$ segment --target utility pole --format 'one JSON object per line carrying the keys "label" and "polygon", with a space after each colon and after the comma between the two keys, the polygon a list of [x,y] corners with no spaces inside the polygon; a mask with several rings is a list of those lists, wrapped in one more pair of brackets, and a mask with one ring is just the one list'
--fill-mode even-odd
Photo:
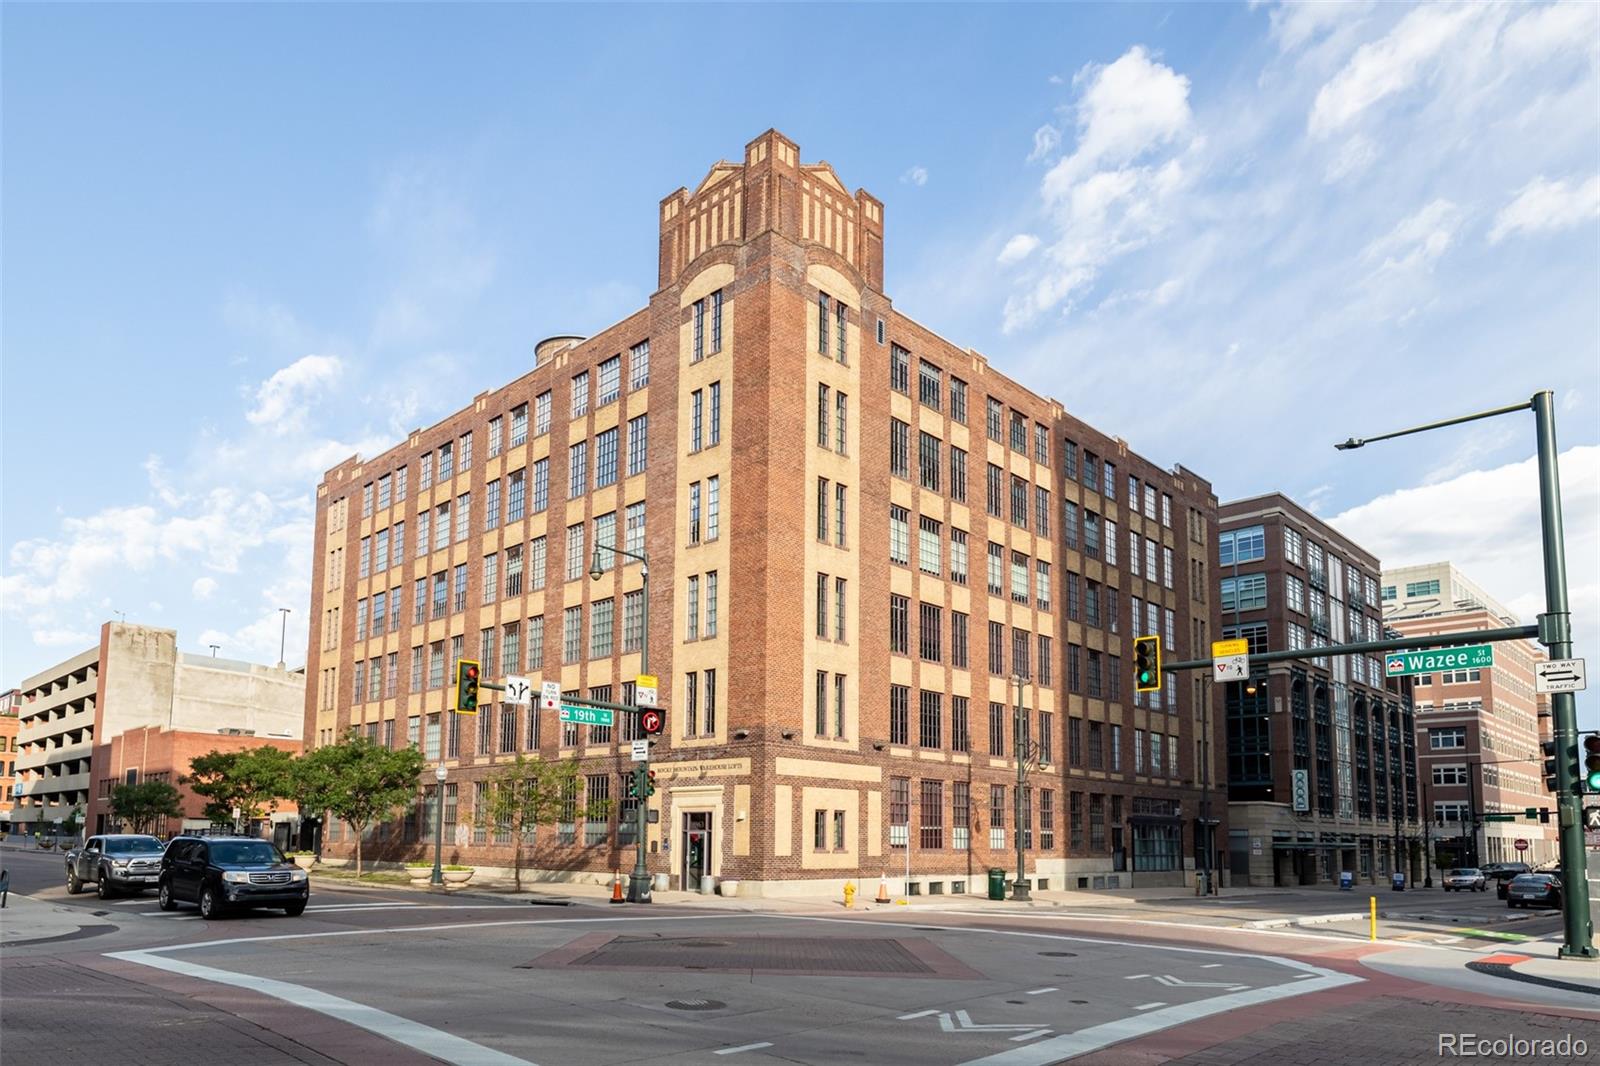
{"label": "utility pole", "polygon": [[[633,903],[652,903],[651,881],[647,868],[647,831],[649,763],[648,757],[636,764],[634,770],[637,797],[636,816],[636,851],[634,868],[630,878],[627,899]],[[640,674],[649,674],[650,599],[648,558],[646,553],[638,553],[595,541],[589,577],[598,581],[605,572],[599,553],[603,550],[641,562],[643,628],[641,644]],[[636,712],[632,719],[636,724],[639,720]],[[709,860],[709,841],[707,855]]]}
{"label": "utility pole", "polygon": [[443,796],[443,789],[448,772],[445,764],[441,762],[436,766],[435,775],[436,779],[434,831],[435,839],[435,852],[430,884],[435,887],[443,887],[442,866]]}
{"label": "utility pole", "polygon": [[[1553,395],[1549,389],[1538,391],[1529,401],[1366,438],[1352,438],[1334,447],[1348,451],[1375,442],[1531,409],[1535,417],[1546,610],[1538,617],[1537,638],[1547,649],[1552,660],[1570,659],[1572,650]],[[1580,787],[1572,760],[1563,756],[1556,760],[1564,938],[1559,957],[1589,959],[1597,958],[1590,913]],[[1579,744],[1575,696],[1569,692],[1551,693],[1552,737],[1560,754]]]}

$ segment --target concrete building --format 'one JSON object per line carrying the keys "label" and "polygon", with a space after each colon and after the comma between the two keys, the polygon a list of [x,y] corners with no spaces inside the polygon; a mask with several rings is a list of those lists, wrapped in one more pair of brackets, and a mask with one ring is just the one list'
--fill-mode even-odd
{"label": "concrete building", "polygon": [[102,626],[100,644],[27,679],[20,687],[20,751],[16,762],[22,785],[13,821],[34,830],[70,821],[75,810],[90,831],[106,831],[110,825],[104,802],[113,776],[113,749],[120,737],[134,731],[170,735],[148,746],[154,761],[131,760],[123,753],[115,759],[115,781],[132,783],[160,773],[175,781],[189,771],[187,762],[173,760],[188,751],[244,747],[268,741],[297,748],[304,719],[304,672],[177,652],[175,630],[109,621]]}
{"label": "concrete building", "polygon": [[[1013,868],[1017,739],[1041,746],[1021,804],[1027,871],[1052,887],[1182,882],[1195,864],[1194,832],[1204,778],[1199,723],[1211,721],[1203,678],[1173,678],[1158,699],[1134,699],[1127,663],[1133,634],[1159,630],[1177,655],[1201,648],[1215,626],[1206,568],[1215,538],[1215,499],[1206,480],[1181,467],[1166,471],[896,310],[883,288],[884,205],[864,190],[851,193],[828,163],[802,164],[796,144],[770,130],[659,205],[658,287],[647,307],[587,339],[560,335],[536,346],[530,372],[374,458],[354,457],[326,472],[319,497],[305,735],[323,745],[355,727],[385,745],[417,744],[450,774],[441,797],[451,857],[490,867],[510,862],[506,836],[472,823],[488,772],[519,752],[584,761],[587,797],[620,800],[610,819],[541,828],[530,863],[554,876],[604,879],[632,865],[632,802],[621,797],[631,725],[582,729],[521,708],[490,707],[462,722],[447,684],[458,658],[480,658],[488,678],[516,672],[591,697],[630,702],[645,640],[670,723],[651,756],[660,784],[649,842],[651,869],[692,888],[705,876],[743,881],[746,891],[836,893],[847,879],[873,886],[883,871],[925,893],[976,891],[989,865]],[[398,825],[375,829],[369,855],[414,855],[432,831],[428,800]],[[602,552],[600,579],[588,577],[596,543],[648,554],[651,608],[645,619],[642,567]],[[348,830],[331,825],[328,850],[349,849]]]}
{"label": "concrete building", "polygon": [[19,689],[12,689],[0,694],[0,833],[8,828],[14,803],[16,776],[15,765],[18,753],[18,736],[20,721],[18,715]]}
{"label": "concrete building", "polygon": [[[1535,865],[1558,858],[1558,832],[1553,797],[1544,789],[1540,742],[1550,736],[1548,697],[1535,694],[1534,664],[1548,658],[1546,650],[1533,641],[1495,643],[1493,668],[1454,670],[1415,678],[1419,765],[1438,865],[1476,865],[1490,862],[1523,861]],[[1382,578],[1386,625],[1407,636],[1468,632],[1520,624],[1513,613],[1446,562],[1386,570]],[[1514,822],[1484,822],[1483,814],[1515,813]],[[1528,808],[1546,812],[1531,820],[1525,816]]]}
{"label": "concrete building", "polygon": [[1225,684],[1231,867],[1235,881],[1264,886],[1330,882],[1346,871],[1363,881],[1380,881],[1398,867],[1414,878],[1423,872],[1416,743],[1409,683],[1386,682],[1380,656],[1316,656],[1315,647],[1380,639],[1379,560],[1280,493],[1222,504],[1216,575],[1223,638],[1246,638],[1251,652],[1306,649],[1306,658],[1272,665],[1250,681]]}

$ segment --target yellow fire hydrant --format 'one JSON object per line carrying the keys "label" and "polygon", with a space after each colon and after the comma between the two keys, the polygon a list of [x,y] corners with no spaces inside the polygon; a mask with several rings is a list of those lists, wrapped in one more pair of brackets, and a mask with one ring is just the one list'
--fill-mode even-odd
{"label": "yellow fire hydrant", "polygon": [[854,882],[846,882],[843,889],[844,905],[847,910],[853,908],[853,901],[857,890]]}

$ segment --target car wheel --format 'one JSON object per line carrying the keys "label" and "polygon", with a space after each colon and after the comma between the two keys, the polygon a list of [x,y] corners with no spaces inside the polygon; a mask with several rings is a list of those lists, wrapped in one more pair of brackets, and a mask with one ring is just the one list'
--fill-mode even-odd
{"label": "car wheel", "polygon": [[170,911],[175,910],[177,905],[172,893],[170,884],[166,882],[162,882],[159,886],[158,891],[158,905],[161,910],[166,911]]}
{"label": "car wheel", "polygon": [[99,899],[104,900],[110,899],[114,897],[116,893],[110,882],[110,878],[107,871],[101,870],[96,883],[96,894]]}
{"label": "car wheel", "polygon": [[304,912],[307,905],[306,901],[299,901],[294,903],[288,904],[285,908],[285,912],[288,917],[300,917]]}
{"label": "car wheel", "polygon": [[206,887],[201,892],[199,899],[199,908],[201,916],[208,920],[220,919],[224,912],[221,904],[210,887]]}
{"label": "car wheel", "polygon": [[74,871],[69,870],[67,876],[67,890],[69,895],[76,895],[81,893],[83,889],[83,883]]}

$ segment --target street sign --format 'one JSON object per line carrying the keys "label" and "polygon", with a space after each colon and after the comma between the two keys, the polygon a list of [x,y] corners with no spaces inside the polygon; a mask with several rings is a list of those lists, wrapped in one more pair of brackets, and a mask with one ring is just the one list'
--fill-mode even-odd
{"label": "street sign", "polygon": [[646,735],[658,735],[664,730],[664,714],[658,709],[648,709],[640,712],[640,728]]}
{"label": "street sign", "polygon": [[1482,815],[1482,819],[1485,823],[1494,822],[1513,822],[1517,820],[1517,815],[1514,813],[1487,813]]}
{"label": "street sign", "polygon": [[645,739],[631,741],[631,761],[638,762],[647,761],[649,756],[649,741]]}
{"label": "street sign", "polygon": [[1415,652],[1392,652],[1385,655],[1385,672],[1388,677],[1429,673],[1444,670],[1489,668],[1493,666],[1493,646],[1486,644]]}
{"label": "street sign", "polygon": [[1585,691],[1586,687],[1585,659],[1573,659],[1544,661],[1535,663],[1536,683],[1536,692],[1540,694]]}
{"label": "street sign", "polygon": [[1292,807],[1294,811],[1301,812],[1309,811],[1309,770],[1295,769],[1292,773]]}
{"label": "street sign", "polygon": [[558,708],[561,694],[559,682],[553,681],[545,681],[541,683],[540,698],[540,708],[544,710],[554,710]]}
{"label": "street sign", "polygon": [[1246,680],[1249,675],[1248,656],[1242,654],[1213,659],[1214,681],[1218,682]]}
{"label": "street sign", "polygon": [[1514,842],[1513,846],[1516,851],[1521,852],[1526,851],[1529,846],[1529,842],[1525,839],[1518,838]]}
{"label": "street sign", "polygon": [[572,722],[596,726],[612,726],[614,722],[614,713],[611,709],[571,705],[561,705],[559,709],[559,721]]}
{"label": "street sign", "polygon": [[1248,639],[1239,638],[1211,642],[1212,659],[1217,659],[1248,654]]}
{"label": "street sign", "polygon": [[525,706],[532,705],[532,689],[531,682],[525,677],[513,675],[508,675],[503,680],[503,702],[510,704]]}
{"label": "street sign", "polygon": [[655,707],[658,703],[658,689],[654,687],[645,687],[641,686],[635,688],[635,705],[643,707]]}

